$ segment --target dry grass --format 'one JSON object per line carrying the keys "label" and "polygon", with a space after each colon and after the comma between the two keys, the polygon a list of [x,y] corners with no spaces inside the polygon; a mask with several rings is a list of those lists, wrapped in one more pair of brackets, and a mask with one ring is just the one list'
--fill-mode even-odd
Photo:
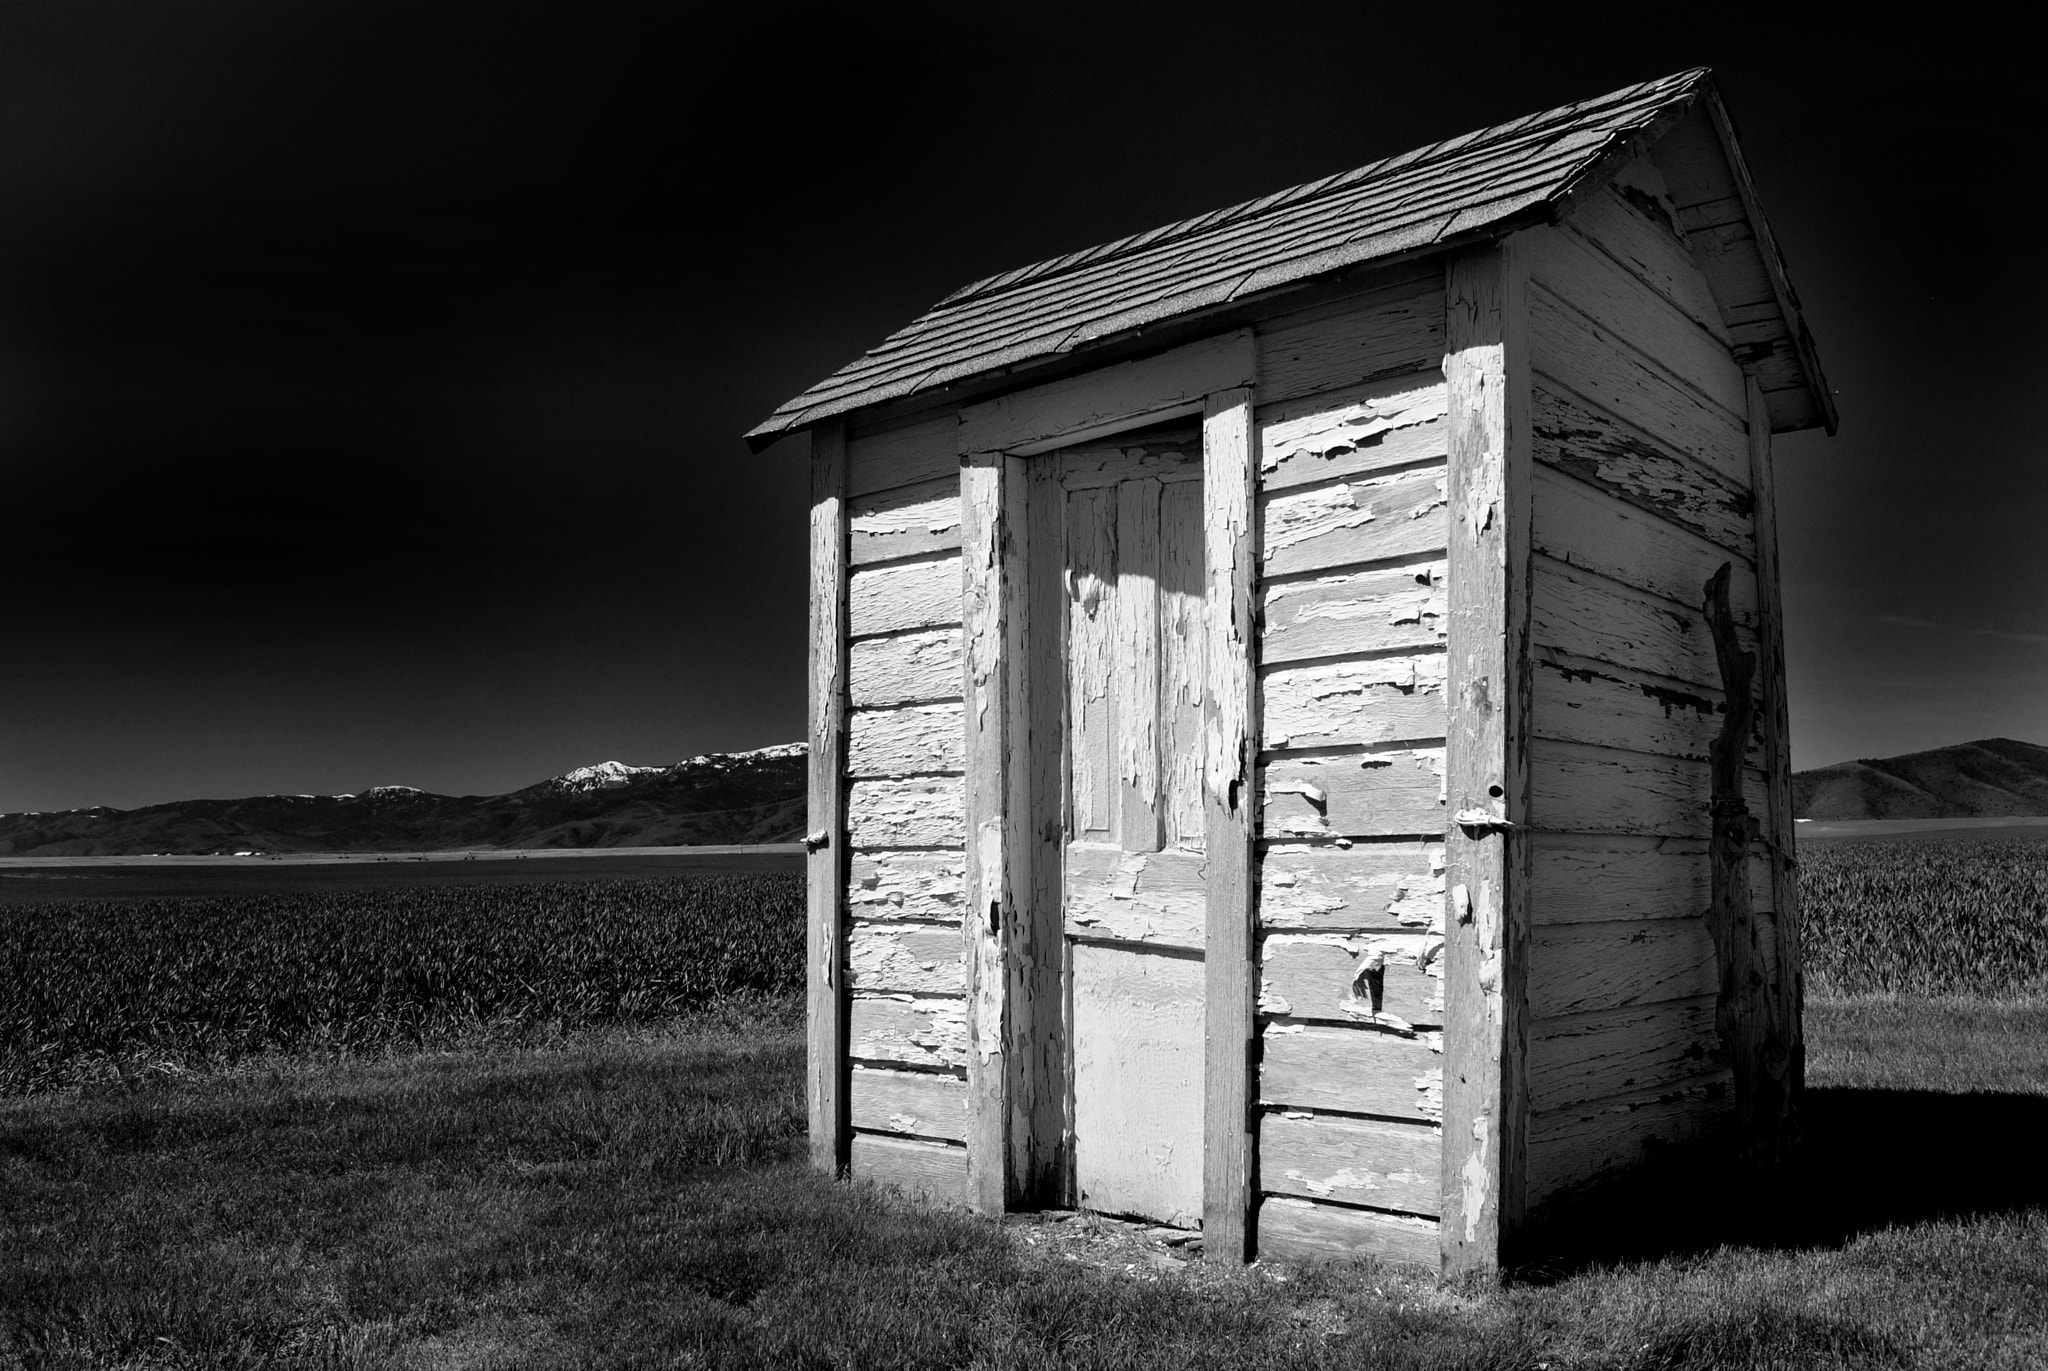
{"label": "dry grass", "polygon": [[[1794,1245],[1706,1243],[1468,1297],[1369,1263],[1230,1271],[1122,1259],[1094,1236],[1051,1241],[1048,1225],[1000,1224],[919,1210],[865,1186],[826,1184],[798,1163],[800,1036],[786,1008],[779,1017],[595,1030],[541,1050],[501,1046],[381,1062],[279,1061],[233,1074],[0,1103],[0,1366],[42,1367],[1257,1367],[1322,1368],[2038,1367],[2048,1340],[2048,1212],[2016,1199],[1848,1225]],[[1816,1099],[1856,1099],[1831,1072],[1884,1076],[1884,1020],[1856,1007],[1816,1007]],[[1967,1137],[1938,1154],[1904,1156],[1922,1137],[1867,1136],[1851,1130],[1897,1189],[1963,1163]],[[1923,1062],[1912,1056],[1895,1086],[1924,1091]],[[1835,1024],[1865,1025],[1853,1048],[1837,1047]]]}
{"label": "dry grass", "polygon": [[1840,1089],[2031,1095],[2048,1095],[2048,998],[1917,997],[1873,995],[1814,1001],[1807,1006],[1808,1072],[1810,1080]]}

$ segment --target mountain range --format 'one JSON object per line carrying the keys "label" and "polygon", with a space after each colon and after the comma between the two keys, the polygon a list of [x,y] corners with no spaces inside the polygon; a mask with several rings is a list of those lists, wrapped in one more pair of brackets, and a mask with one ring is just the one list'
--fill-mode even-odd
{"label": "mountain range", "polygon": [[[667,766],[634,766],[614,761],[579,768],[505,795],[455,797],[393,784],[343,796],[275,795],[232,800],[189,800],[126,810],[105,807],[0,815],[0,856],[69,856],[406,852],[475,849],[606,848],[797,841],[806,829],[806,748],[793,743],[746,752],[703,755]],[[1863,759],[1797,773],[1793,777],[1795,812],[1801,818],[1828,820],[2048,816],[2048,748],[2009,739],[1987,739],[1883,759]]]}
{"label": "mountain range", "polygon": [[2048,747],[1996,737],[1883,759],[1862,759],[1794,774],[1793,781],[1795,814],[1801,818],[1834,820],[2048,816]]}
{"label": "mountain range", "polygon": [[0,815],[0,856],[70,856],[407,852],[476,849],[591,848],[786,842],[802,837],[806,812],[806,747],[796,743],[751,751],[700,756],[663,767],[608,762],[580,768],[504,795],[451,797],[397,784],[345,795],[272,795],[233,800],[189,800],[125,810],[104,807]]}

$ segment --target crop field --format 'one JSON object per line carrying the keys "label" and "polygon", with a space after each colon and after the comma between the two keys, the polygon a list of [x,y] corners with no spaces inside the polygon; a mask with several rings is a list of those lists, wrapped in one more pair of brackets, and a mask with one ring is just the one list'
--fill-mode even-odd
{"label": "crop field", "polygon": [[[485,1031],[511,1034],[659,1021],[734,996],[796,996],[802,984],[803,883],[796,871],[578,880],[519,880],[516,865],[465,883],[459,869],[403,883],[365,867],[348,883],[317,867],[255,872],[268,886],[244,892],[0,905],[0,1026],[0,1095],[297,1050],[388,1050]],[[2048,841],[1977,840],[1812,842],[1801,845],[1804,956],[1811,999],[1896,995],[2008,998],[2048,995]],[[85,877],[101,884],[138,877],[96,872]]]}
{"label": "crop field", "polygon": [[804,937],[802,877],[779,873],[482,885],[342,886],[248,895],[43,903],[0,908],[0,1062],[0,1095],[26,1093],[69,1082],[298,1050],[376,1050],[488,1031],[552,1031],[663,1020],[733,996],[787,996],[801,988]]}
{"label": "crop field", "polygon": [[1799,850],[1803,924],[1802,942],[1809,997],[1875,995],[2017,997],[2048,994],[2048,842],[2020,840],[1805,842]]}

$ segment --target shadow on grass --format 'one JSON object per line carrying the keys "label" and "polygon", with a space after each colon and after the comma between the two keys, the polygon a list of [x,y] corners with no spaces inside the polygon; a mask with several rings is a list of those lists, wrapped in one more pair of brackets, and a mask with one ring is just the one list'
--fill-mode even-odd
{"label": "shadow on grass", "polygon": [[2042,1139],[2048,1136],[2048,1095],[1824,1088],[1807,1090],[1803,1117],[1805,1141],[1799,1160],[1783,1175],[1765,1176],[1732,1162],[1726,1142],[1710,1141],[1663,1153],[1635,1172],[1540,1215],[1519,1263],[1525,1275],[1542,1281],[1608,1263],[1702,1254],[1728,1244],[1773,1249],[1840,1247],[1861,1234],[1902,1225],[2048,1208],[2048,1168],[2040,1164]]}

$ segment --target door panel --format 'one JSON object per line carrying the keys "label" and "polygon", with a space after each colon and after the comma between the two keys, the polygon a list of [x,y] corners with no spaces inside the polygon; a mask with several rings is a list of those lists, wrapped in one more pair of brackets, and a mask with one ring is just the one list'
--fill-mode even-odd
{"label": "door panel", "polygon": [[1189,1227],[1200,1221],[1202,1193],[1203,965],[1200,959],[1077,942],[1071,948],[1076,1135],[1074,1152],[1079,1204],[1103,1212],[1140,1215]]}
{"label": "door panel", "polygon": [[1067,952],[1074,1179],[1080,1204],[1103,1211],[1193,1224],[1202,1208],[1203,973],[1199,956],[1205,921],[1201,851],[1202,535],[1199,431],[1190,426],[1067,451],[1059,456],[1065,540],[1067,780],[1063,898]]}

